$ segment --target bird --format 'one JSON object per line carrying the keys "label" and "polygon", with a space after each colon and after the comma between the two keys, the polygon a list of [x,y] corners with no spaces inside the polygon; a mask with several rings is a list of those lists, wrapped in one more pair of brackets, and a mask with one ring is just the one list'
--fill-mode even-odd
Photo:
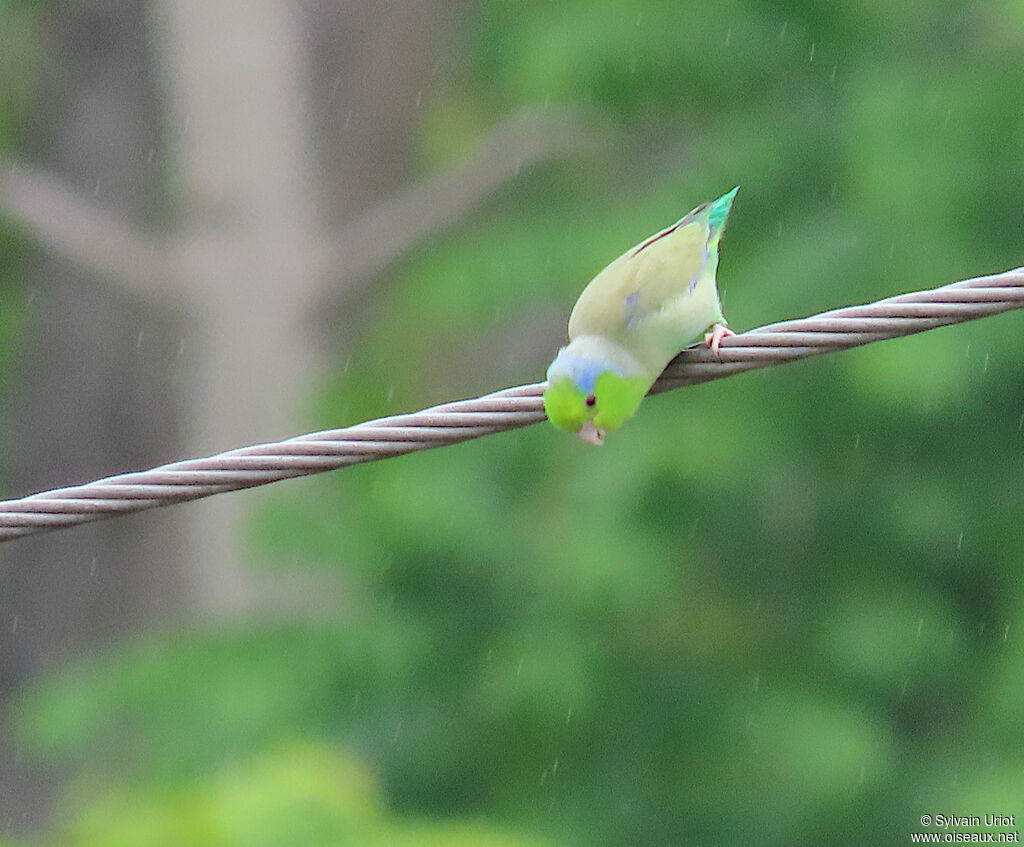
{"label": "bird", "polygon": [[635,415],[650,388],[675,354],[701,339],[717,356],[722,338],[736,334],[727,325],[721,307],[716,278],[719,244],[739,185],[716,200],[702,203],[673,224],[626,251],[596,275],[578,298],[568,320],[568,344],[560,349],[547,371],[547,386],[543,396],[545,412],[555,427],[574,433],[586,443],[597,446]]}

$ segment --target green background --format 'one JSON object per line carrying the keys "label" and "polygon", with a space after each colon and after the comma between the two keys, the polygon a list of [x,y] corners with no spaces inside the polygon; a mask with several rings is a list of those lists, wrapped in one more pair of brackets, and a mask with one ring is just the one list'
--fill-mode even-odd
{"label": "green background", "polygon": [[[653,397],[625,429],[596,452],[545,425],[280,487],[252,516],[253,549],[294,557],[345,586],[347,608],[300,625],[259,620],[155,630],[65,664],[23,686],[9,725],[28,756],[68,775],[56,822],[32,844],[109,845],[361,844],[618,845],[905,843],[924,812],[1024,814],[1024,361],[1019,313]],[[537,345],[514,360],[496,354],[538,321],[561,322],[587,280],[609,259],[702,201],[742,184],[723,245],[719,277],[726,315],[737,330],[1024,264],[1024,6],[1017,0],[986,2],[615,2],[523,0],[466,7],[456,50],[465,69],[456,85],[424,111],[417,139],[422,174],[452,162],[481,129],[520,107],[578,107],[599,118],[608,141],[593,153],[531,168],[469,219],[392,267],[372,318],[329,382],[316,388],[315,426],[334,426],[540,379],[555,349]],[[25,243],[0,233],[0,282],[14,304]],[[27,116],[19,91],[0,94],[0,139],[13,150]],[[17,308],[1,311],[2,365],[18,355]]]}

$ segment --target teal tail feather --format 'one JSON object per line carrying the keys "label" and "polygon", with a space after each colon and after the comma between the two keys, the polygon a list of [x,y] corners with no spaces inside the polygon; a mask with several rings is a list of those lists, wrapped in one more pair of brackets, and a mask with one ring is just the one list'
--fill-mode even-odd
{"label": "teal tail feather", "polygon": [[723,228],[730,211],[731,206],[740,186],[736,186],[730,191],[714,201],[711,205],[709,220],[710,229],[719,231]]}

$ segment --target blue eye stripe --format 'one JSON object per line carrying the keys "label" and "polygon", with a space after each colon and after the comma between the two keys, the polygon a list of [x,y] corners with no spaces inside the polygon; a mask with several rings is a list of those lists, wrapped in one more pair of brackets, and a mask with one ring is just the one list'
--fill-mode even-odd
{"label": "blue eye stripe", "polygon": [[596,380],[599,375],[609,368],[595,361],[575,359],[569,363],[568,371],[573,382],[586,394],[594,393]]}
{"label": "blue eye stripe", "polygon": [[572,352],[567,352],[569,348],[563,348],[547,371],[549,380],[565,376],[585,394],[594,394],[597,379],[602,373],[609,372],[619,373],[620,369],[612,365],[608,362],[594,357],[576,355]]}

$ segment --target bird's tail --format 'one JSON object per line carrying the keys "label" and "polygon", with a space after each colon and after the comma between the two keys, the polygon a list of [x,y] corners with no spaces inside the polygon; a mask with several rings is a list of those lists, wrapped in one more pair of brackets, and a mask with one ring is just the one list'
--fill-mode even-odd
{"label": "bird's tail", "polygon": [[713,202],[710,206],[708,247],[712,253],[717,250],[734,198],[740,187],[736,187]]}
{"label": "bird's tail", "polygon": [[711,203],[709,221],[709,225],[711,229],[719,232],[723,229],[731,208],[731,206],[740,186],[736,186],[730,191]]}

